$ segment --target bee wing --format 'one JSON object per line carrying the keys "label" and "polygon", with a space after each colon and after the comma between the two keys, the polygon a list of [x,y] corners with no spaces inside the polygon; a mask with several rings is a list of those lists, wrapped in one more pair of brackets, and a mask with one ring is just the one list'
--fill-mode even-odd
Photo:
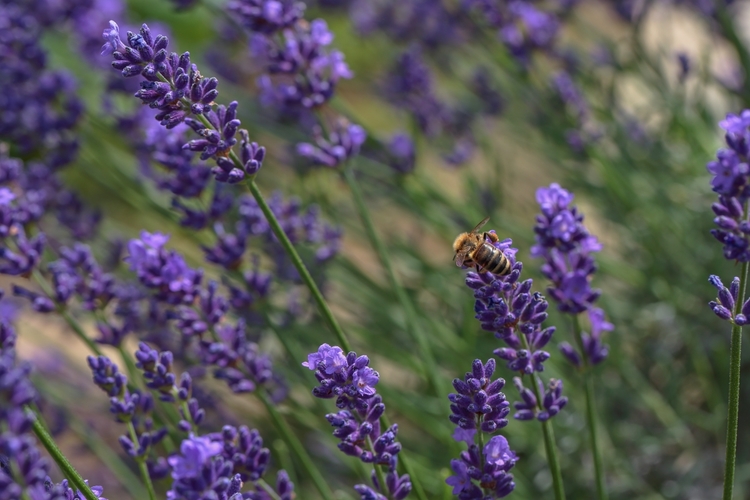
{"label": "bee wing", "polygon": [[472,229],[471,233],[477,233],[480,228],[482,227],[489,221],[490,217],[489,216],[485,218],[480,222]]}
{"label": "bee wing", "polygon": [[459,267],[463,267],[465,258],[466,258],[467,254],[466,252],[457,252],[454,257],[454,260],[458,268]]}

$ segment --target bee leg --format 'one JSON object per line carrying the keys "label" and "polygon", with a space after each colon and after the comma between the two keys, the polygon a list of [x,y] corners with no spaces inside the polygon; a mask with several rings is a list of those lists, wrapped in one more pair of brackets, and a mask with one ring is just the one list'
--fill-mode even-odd
{"label": "bee leg", "polygon": [[499,241],[499,238],[496,233],[485,232],[482,236],[486,239],[488,239],[494,243]]}

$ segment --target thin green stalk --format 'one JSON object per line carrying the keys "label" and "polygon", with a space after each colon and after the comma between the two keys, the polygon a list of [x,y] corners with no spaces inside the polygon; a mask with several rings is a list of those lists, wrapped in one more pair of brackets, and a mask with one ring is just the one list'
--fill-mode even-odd
{"label": "thin green stalk", "polygon": [[34,414],[33,430],[37,438],[51,456],[61,470],[63,474],[70,482],[74,488],[79,490],[87,500],[97,500],[97,497],[91,490],[80,475],[58,448],[52,437],[41,423],[39,418],[29,407],[25,407],[25,410]]}
{"label": "thin green stalk", "polygon": [[[541,422],[547,458],[553,483],[553,488],[556,500],[565,500],[565,495],[559,458],[555,441],[553,428],[550,419]],[[541,412],[543,409],[543,394],[541,394],[540,388],[537,376],[535,372],[531,374],[531,385],[537,401],[537,407]],[[524,349],[529,349],[528,341],[525,335],[519,335]]]}
{"label": "thin green stalk", "polygon": [[283,438],[299,459],[321,495],[326,500],[333,500],[333,493],[308,453],[298,438],[292,431],[287,423],[275,407],[274,403],[269,400],[261,387],[255,393],[264,405],[277,429],[281,434]]}
{"label": "thin green stalk", "polygon": [[386,272],[390,284],[405,314],[407,328],[419,346],[421,356],[424,360],[426,375],[434,393],[439,397],[442,393],[441,382],[430,344],[417,323],[416,312],[411,300],[401,285],[390,260],[389,254],[382,241],[377,234],[375,227],[350,163],[343,168],[343,176],[352,193],[356,208],[364,226],[368,238]]}
{"label": "thin green stalk", "polygon": [[[731,336],[730,353],[730,373],[728,407],[725,468],[724,477],[723,500],[731,500],[733,495],[734,478],[735,474],[740,391],[742,327],[733,323]],[[740,313],[744,301],[748,274],[748,262],[743,262],[741,268],[739,290],[735,305],[735,315]]]}
{"label": "thin green stalk", "polygon": [[606,500],[608,495],[607,490],[599,444],[597,437],[594,386],[591,368],[583,346],[582,332],[578,314],[573,315],[573,328],[576,341],[583,360],[583,374],[585,391],[586,407],[586,416],[589,433],[590,444],[593,457],[596,487],[599,500]]}
{"label": "thin green stalk", "polygon": [[[545,446],[548,462],[553,483],[553,488],[556,500],[565,500],[565,495],[559,458],[555,442],[554,433],[551,420],[541,421]],[[542,398],[537,381],[537,377],[535,373],[531,377],[531,384],[537,399],[537,406],[542,410]]]}
{"label": "thin green stalk", "polygon": [[309,290],[318,307],[320,313],[330,328],[336,336],[340,345],[345,352],[351,352],[351,347],[342,329],[334,316],[320,290],[307,269],[301,258],[263,197],[253,178],[250,178],[246,183],[252,195],[258,204],[267,220],[272,230],[276,236]]}
{"label": "thin green stalk", "polygon": [[269,497],[273,500],[281,500],[281,499],[271,486],[267,482],[261,478],[254,482],[256,485],[261,487]]}
{"label": "thin green stalk", "polygon": [[[136,457],[136,459],[141,477],[141,479],[146,487],[150,500],[156,500],[156,497],[153,485],[146,465],[144,455],[139,457]],[[132,421],[127,423],[128,432],[133,443],[138,443],[139,441],[137,432]]]}
{"label": "thin green stalk", "polygon": [[[304,263],[265,200],[255,181],[255,176],[249,176],[245,183],[267,220],[269,225],[306,285],[318,307],[319,311],[330,328],[337,338],[340,345],[345,352],[351,351],[350,345],[342,329],[334,316],[320,290],[307,269]],[[244,165],[236,152],[232,149],[229,153],[229,157],[238,169],[243,170]],[[194,115],[205,127],[211,130],[216,130],[212,123],[203,115]],[[182,103],[188,108],[192,105],[187,98],[183,98]],[[173,85],[163,75],[159,74],[160,81]]]}

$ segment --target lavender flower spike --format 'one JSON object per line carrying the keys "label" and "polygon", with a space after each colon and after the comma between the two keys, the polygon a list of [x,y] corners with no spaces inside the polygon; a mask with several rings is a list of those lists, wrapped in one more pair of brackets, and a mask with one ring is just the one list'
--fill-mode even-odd
{"label": "lavender flower spike", "polygon": [[597,364],[605,359],[608,353],[608,347],[601,342],[601,333],[613,330],[613,326],[605,320],[603,311],[593,305],[600,295],[600,291],[591,288],[590,282],[597,269],[593,254],[600,251],[602,247],[596,237],[590,234],[583,223],[584,217],[572,203],[574,195],[553,182],[548,188],[538,188],[536,197],[541,209],[541,214],[537,215],[535,228],[536,243],[531,250],[532,256],[545,259],[540,271],[553,283],[548,289],[549,294],[557,303],[560,311],[573,315],[588,312],[592,333],[580,332],[585,352],[579,353],[570,343],[560,343],[560,349],[566,359],[576,366]]}
{"label": "lavender flower spike", "polygon": [[728,148],[719,149],[715,160],[707,163],[707,169],[713,176],[711,182],[712,190],[718,194],[718,201],[711,206],[716,216],[714,222],[718,228],[711,230],[711,234],[723,244],[724,258],[740,262],[750,262],[750,226],[744,213],[750,194],[750,137],[750,110],[745,110],[739,115],[730,114],[718,124],[726,131],[725,139]]}
{"label": "lavender flower spike", "polygon": [[458,393],[449,395],[452,413],[449,419],[458,426],[453,439],[467,442],[468,450],[461,453],[460,459],[451,460],[451,467],[454,473],[445,482],[453,488],[453,494],[462,499],[490,500],[507,496],[516,486],[509,471],[515,464],[517,457],[510,448],[506,439],[499,434],[490,438],[480,453],[479,446],[474,441],[477,433],[493,434],[509,422],[505,419],[509,412],[509,404],[501,390],[505,384],[503,379],[491,380],[495,367],[495,362],[492,358],[485,363],[478,359],[472,363],[472,371],[465,375],[464,380],[455,379],[453,384]]}
{"label": "lavender flower spike", "polygon": [[355,486],[362,498],[375,499],[385,498],[402,499],[406,497],[412,488],[408,475],[397,476],[397,455],[401,450],[401,444],[397,442],[398,425],[394,424],[385,430],[381,429],[380,419],[386,410],[381,397],[374,389],[379,380],[379,373],[369,367],[369,357],[351,352],[345,355],[340,347],[322,344],[317,351],[308,355],[308,359],[302,365],[314,371],[320,385],[313,389],[313,395],[319,398],[328,399],[336,397],[336,406],[342,410],[325,417],[335,429],[333,435],[341,440],[338,447],[345,454],[359,458],[362,462],[388,466],[388,472],[385,484],[381,484],[374,474],[372,479],[374,488],[362,485]]}
{"label": "lavender flower spike", "polygon": [[[154,36],[147,25],[143,24],[138,34],[127,32],[127,46],[119,37],[119,27],[114,21],[110,21],[110,27],[103,32],[106,43],[102,49],[102,55],[111,53],[114,60],[111,66],[121,71],[124,77],[142,77],[139,90],[134,96],[157,111],[155,118],[164,128],[173,129],[184,122],[199,136],[183,145],[184,149],[200,153],[201,160],[213,159],[217,165],[211,170],[218,182],[236,183],[258,171],[264,155],[264,150],[248,140],[247,133],[240,129],[241,122],[237,117],[238,102],[215,106],[215,100],[218,96],[218,79],[202,77],[196,64],[192,63],[189,52],[180,54],[167,52],[168,40],[164,35]],[[232,153],[239,133],[242,140],[240,159]]]}

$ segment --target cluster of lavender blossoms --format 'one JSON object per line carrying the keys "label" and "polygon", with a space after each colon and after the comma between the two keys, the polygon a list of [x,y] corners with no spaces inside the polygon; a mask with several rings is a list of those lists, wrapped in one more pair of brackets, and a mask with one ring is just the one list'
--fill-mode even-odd
{"label": "cluster of lavender blossoms", "polygon": [[[523,401],[514,402],[515,413],[514,418],[521,420],[537,419],[544,422],[556,415],[567,403],[567,398],[562,395],[562,380],[550,379],[547,389],[535,374],[544,370],[544,362],[551,356],[545,349],[555,331],[555,327],[541,328],[547,317],[548,302],[541,293],[532,291],[533,279],[520,281],[523,264],[515,259],[517,249],[511,247],[512,241],[508,239],[496,242],[487,239],[510,260],[512,271],[506,276],[497,276],[489,272],[468,272],[466,278],[466,285],[474,291],[476,317],[484,330],[494,333],[495,337],[503,341],[508,346],[493,350],[494,354],[507,363],[507,367],[521,376],[513,379]],[[522,380],[523,376],[530,376],[531,383],[537,385],[531,390],[524,387]]]}
{"label": "cluster of lavender blossoms", "polygon": [[[355,489],[361,496],[362,500],[401,500],[407,497],[413,487],[407,473],[399,477],[397,469],[398,462],[397,455],[401,450],[401,445],[396,439],[399,425],[395,424],[382,430],[381,421],[386,409],[381,397],[376,393],[375,386],[379,380],[378,372],[369,367],[369,358],[364,355],[358,357],[354,351],[345,355],[340,347],[322,343],[317,352],[308,354],[308,359],[301,364],[314,372],[319,384],[312,392],[315,397],[326,399],[336,399],[335,404],[340,411],[325,416],[334,429],[333,435],[341,440],[338,446],[341,451],[348,455],[353,456],[374,467],[372,475],[373,488],[366,485],[356,485]],[[382,475],[374,468],[386,466],[385,484],[381,484]]]}
{"label": "cluster of lavender blossoms", "polygon": [[[748,164],[750,157],[750,110],[744,110],[739,115],[729,114],[718,124],[725,132],[726,148],[719,149],[716,159],[707,164],[707,168],[712,177],[711,184],[713,191],[718,194],[718,201],[712,205],[715,216],[714,222],[718,228],[711,230],[711,234],[722,244],[724,257],[728,260],[743,263],[750,262],[750,223],[748,223],[748,199],[750,199],[750,168]],[[725,287],[718,276],[710,275],[709,282],[718,289],[717,299],[708,304],[717,316],[740,326],[747,324],[750,311],[750,304],[747,300],[741,304],[737,303],[740,290],[740,280],[735,276],[729,288]]]}
{"label": "cluster of lavender blossoms", "polygon": [[[237,18],[250,37],[250,51],[254,61],[264,69],[257,81],[260,91],[260,98],[263,105],[274,109],[283,117],[295,117],[303,124],[317,121],[313,112],[326,104],[333,97],[339,80],[353,77],[342,52],[330,47],[334,37],[324,19],[316,19],[309,22],[304,19],[304,3],[290,1],[246,0],[232,0],[227,5],[228,13]],[[300,143],[297,147],[298,154],[318,165],[334,168],[342,164],[348,159],[357,155],[367,136],[361,126],[335,119],[331,124],[320,123],[311,129],[315,143]]]}
{"label": "cluster of lavender blossoms", "polygon": [[454,475],[446,479],[446,483],[453,487],[452,493],[463,500],[487,500],[504,497],[511,493],[515,487],[512,475],[508,473],[518,460],[516,454],[511,450],[505,437],[498,435],[492,436],[482,448],[483,439],[479,438],[480,446],[475,441],[479,432],[491,435],[508,424],[506,417],[510,411],[509,404],[501,391],[505,382],[502,378],[493,381],[491,378],[495,370],[495,360],[489,359],[485,365],[480,359],[473,361],[472,372],[467,372],[463,380],[454,378],[453,385],[457,393],[450,394],[451,410],[450,420],[457,426],[454,435],[454,440],[466,442],[468,450],[461,453],[460,459],[451,460],[451,465]]}
{"label": "cluster of lavender blossoms", "polygon": [[606,321],[603,310],[594,306],[594,302],[599,298],[600,291],[591,288],[591,280],[597,269],[593,254],[600,251],[602,247],[597,238],[589,233],[583,224],[583,216],[575,206],[570,206],[575,196],[555,183],[546,188],[539,188],[535,194],[542,212],[537,216],[534,231],[536,235],[536,243],[531,249],[532,257],[545,259],[541,268],[542,274],[552,282],[547,293],[557,302],[559,311],[573,315],[587,313],[591,328],[591,333],[582,332],[581,337],[583,352],[579,352],[567,342],[560,343],[560,349],[564,356],[577,367],[595,365],[607,358],[608,346],[602,343],[601,337],[604,332],[613,331],[613,325]]}
{"label": "cluster of lavender blossoms", "polygon": [[[110,396],[110,409],[117,421],[128,425],[128,432],[119,439],[126,453],[146,464],[150,480],[158,480],[170,474],[174,482],[166,497],[171,500],[213,498],[223,500],[265,499],[268,485],[261,481],[270,460],[270,451],[264,447],[259,433],[244,426],[238,428],[227,425],[219,432],[198,436],[197,432],[205,417],[205,412],[192,395],[193,386],[191,377],[184,372],[178,383],[173,370],[173,354],[168,351],[158,351],[142,342],[135,354],[137,368],[141,370],[148,389],[158,396],[159,401],[176,405],[180,418],[174,427],[188,436],[181,441],[179,453],[174,453],[167,457],[160,456],[156,449],[167,433],[166,426],[154,431],[153,413],[155,405],[152,393],[127,389],[127,379],[110,359],[104,356],[88,358],[95,383]],[[292,500],[294,487],[285,471],[278,472],[275,494],[283,500]],[[254,488],[250,491],[241,492],[247,482]]]}
{"label": "cluster of lavender blossoms", "polygon": [[[3,304],[0,319],[0,430],[0,500],[16,500],[20,498],[28,498],[36,500],[84,500],[81,491],[70,488],[67,479],[57,484],[53,483],[49,476],[49,463],[37,447],[32,430],[36,417],[27,406],[38,402],[38,394],[29,379],[31,368],[29,362],[18,362],[15,348],[17,337],[13,324],[13,312]],[[101,500],[105,500],[102,487],[96,485],[90,489]]]}

